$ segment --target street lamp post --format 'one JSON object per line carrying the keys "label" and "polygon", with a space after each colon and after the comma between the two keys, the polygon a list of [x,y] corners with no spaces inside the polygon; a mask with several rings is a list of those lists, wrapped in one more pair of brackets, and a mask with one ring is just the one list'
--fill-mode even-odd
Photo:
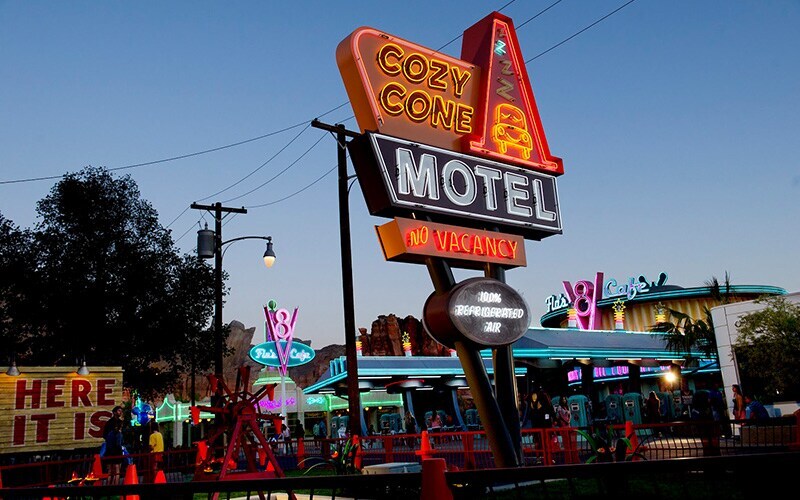
{"label": "street lamp post", "polygon": [[225,241],[222,240],[222,223],[223,213],[248,213],[245,208],[224,207],[218,202],[210,206],[193,203],[190,208],[213,211],[215,222],[215,231],[211,231],[207,227],[198,231],[198,237],[197,248],[198,256],[205,259],[214,257],[215,261],[214,268],[215,302],[214,325],[214,365],[216,378],[221,381],[223,374],[223,347],[222,322],[223,296],[222,269],[223,247],[234,242],[249,239],[259,239],[268,241],[263,258],[266,266],[271,267],[275,260],[275,254],[273,250],[271,236],[244,236]]}

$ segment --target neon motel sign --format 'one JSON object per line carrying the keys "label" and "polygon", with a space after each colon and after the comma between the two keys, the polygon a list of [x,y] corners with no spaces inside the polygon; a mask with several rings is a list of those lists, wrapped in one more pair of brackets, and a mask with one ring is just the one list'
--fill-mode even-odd
{"label": "neon motel sign", "polygon": [[563,161],[550,153],[511,19],[494,12],[465,31],[461,60],[367,27],[357,29],[337,47],[337,61],[362,134],[347,145],[371,214],[390,217],[424,213],[434,215],[435,221],[509,232],[536,240],[562,232],[555,177],[563,173]]}
{"label": "neon motel sign", "polygon": [[346,89],[362,132],[371,131],[420,142],[452,151],[470,154],[518,165],[556,176],[563,174],[563,160],[550,154],[517,37],[510,17],[494,12],[464,32],[461,60],[368,27],[358,28],[337,47],[336,56]]}
{"label": "neon motel sign", "polygon": [[[386,260],[423,263],[429,257],[439,257],[452,265],[476,269],[486,262],[508,267],[525,266],[524,239],[539,240],[562,232],[556,177],[564,173],[562,160],[550,153],[511,18],[494,11],[464,32],[461,59],[455,58],[368,27],[359,28],[339,44],[335,55],[361,134],[347,144],[370,214],[395,219],[376,228]],[[505,283],[489,277],[463,281],[446,294],[432,295],[425,304],[423,319],[427,332],[447,347],[464,338],[478,346],[507,345],[522,337],[528,326],[528,308],[521,296]]]}

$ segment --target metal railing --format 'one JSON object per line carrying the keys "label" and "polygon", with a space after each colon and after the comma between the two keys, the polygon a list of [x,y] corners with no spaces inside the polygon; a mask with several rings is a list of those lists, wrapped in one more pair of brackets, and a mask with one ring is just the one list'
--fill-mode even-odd
{"label": "metal railing", "polygon": [[275,498],[275,493],[304,494],[312,497],[347,498],[419,498],[421,489],[421,473],[404,473],[399,474],[335,476],[314,476],[286,478],[212,481],[202,481],[178,483],[77,486],[59,485],[48,487],[0,488],[0,497],[4,500],[14,499],[51,498],[76,498],[95,499],[118,498],[125,495],[137,495],[144,499],[195,499],[197,494],[211,498],[215,497],[244,499],[259,498],[261,493],[267,498]]}
{"label": "metal railing", "polygon": [[[646,461],[686,458],[777,453],[800,449],[800,437],[797,420],[793,418],[776,418],[762,424],[753,424],[749,421],[733,421],[730,425],[713,422],[692,421],[642,425],[615,425],[592,428],[527,429],[522,432],[523,466],[550,466],[584,464],[598,453],[579,430],[593,436],[608,432],[620,438],[629,433],[638,454]],[[401,462],[419,462],[425,457],[445,459],[448,470],[477,470],[496,467],[488,440],[482,431],[369,436],[362,438],[359,458],[361,466]],[[96,467],[93,455],[73,459],[0,466],[0,485],[7,487],[45,486],[66,483],[73,476],[84,477]],[[344,444],[344,439],[304,439],[300,447],[296,439],[289,443],[278,443],[272,451],[284,472],[303,469],[329,461],[333,452]],[[196,449],[184,450],[171,450],[164,453],[163,470],[169,484],[191,481],[195,469]],[[136,464],[140,483],[152,482],[152,476],[148,453],[125,456]],[[119,477],[125,478],[124,463]],[[110,457],[104,457],[103,469]],[[111,481],[103,480],[95,484],[103,484]],[[423,446],[423,439],[427,439],[427,446]],[[235,467],[243,467],[241,460]]]}
{"label": "metal railing", "polygon": [[[794,491],[794,475],[800,462],[800,452],[778,452],[777,453],[693,458],[678,460],[655,460],[583,465],[562,465],[550,467],[531,467],[453,472],[445,473],[446,481],[455,499],[496,498],[596,498],[605,498],[694,499],[722,498],[731,499],[760,497],[769,491]],[[752,474],[755,470],[764,471],[757,478]]]}

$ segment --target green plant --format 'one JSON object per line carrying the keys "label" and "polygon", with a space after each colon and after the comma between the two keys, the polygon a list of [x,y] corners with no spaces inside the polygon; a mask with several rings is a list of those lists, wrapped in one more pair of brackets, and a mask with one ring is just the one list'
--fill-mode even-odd
{"label": "green plant", "polygon": [[360,444],[350,439],[339,445],[332,444],[330,458],[326,459],[322,459],[315,457],[309,457],[321,461],[311,466],[305,471],[304,476],[319,467],[328,467],[332,469],[336,475],[347,475],[360,473],[360,468],[356,466],[356,457]]}
{"label": "green plant", "polygon": [[586,462],[586,464],[596,462],[601,463],[614,462],[631,461],[635,458],[642,460],[647,460],[637,449],[633,449],[632,442],[628,436],[622,436],[618,435],[616,430],[610,425],[596,426],[593,435],[586,431],[582,430],[577,431],[589,444],[592,449],[592,455]]}

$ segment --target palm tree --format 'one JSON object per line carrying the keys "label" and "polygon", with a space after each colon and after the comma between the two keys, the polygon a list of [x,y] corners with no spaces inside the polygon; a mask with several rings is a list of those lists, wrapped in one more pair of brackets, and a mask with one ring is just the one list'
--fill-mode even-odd
{"label": "palm tree", "polygon": [[[711,313],[708,307],[703,307],[703,319],[694,319],[685,313],[668,308],[671,321],[660,322],[650,327],[650,331],[655,332],[666,333],[665,340],[667,350],[686,357],[686,362],[689,363],[694,357],[691,353],[692,349],[699,350],[702,354],[703,359],[718,359],[717,345]],[[723,304],[729,304],[734,297],[729,274],[726,270],[724,282],[722,286],[716,277],[712,277],[704,283],[709,289],[711,297]]]}
{"label": "palm tree", "polygon": [[724,282],[721,286],[718,279],[714,276],[704,282],[704,283],[709,289],[711,294],[711,298],[716,300],[723,304],[728,304],[732,302],[735,297],[731,283],[729,274],[726,270],[725,275]]}

